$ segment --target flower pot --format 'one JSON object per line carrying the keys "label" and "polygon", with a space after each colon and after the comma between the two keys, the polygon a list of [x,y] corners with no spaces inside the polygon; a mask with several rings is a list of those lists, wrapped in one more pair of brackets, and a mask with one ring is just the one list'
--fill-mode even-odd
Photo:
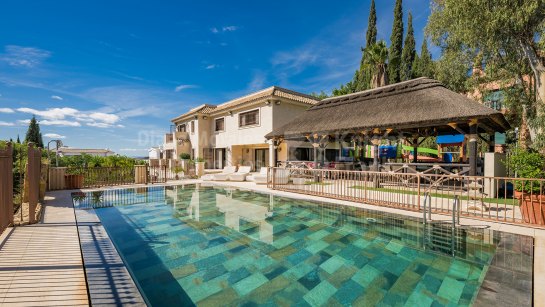
{"label": "flower pot", "polygon": [[79,189],[83,188],[84,175],[71,175],[67,174],[66,176],[65,174],[65,185],[66,189]]}
{"label": "flower pot", "polygon": [[195,168],[196,174],[199,178],[200,177],[204,175],[204,170],[205,162],[195,162]]}
{"label": "flower pot", "polygon": [[520,204],[520,208],[524,222],[532,224],[541,225],[545,225],[545,195],[524,193],[515,190],[515,197],[519,200]]}

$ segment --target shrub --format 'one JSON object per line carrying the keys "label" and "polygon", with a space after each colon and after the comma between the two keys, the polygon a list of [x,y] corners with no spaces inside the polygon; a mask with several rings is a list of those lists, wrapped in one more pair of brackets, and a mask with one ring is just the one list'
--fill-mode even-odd
{"label": "shrub", "polygon": [[180,155],[180,159],[185,160],[189,160],[191,157],[192,156],[188,153],[181,153]]}
{"label": "shrub", "polygon": [[[520,149],[521,148],[515,148],[509,156],[507,162],[508,165],[518,178],[539,179],[545,178],[545,157],[539,153]],[[515,190],[520,191],[537,193],[541,194],[543,192],[538,183],[527,180],[517,180],[515,184]]]}

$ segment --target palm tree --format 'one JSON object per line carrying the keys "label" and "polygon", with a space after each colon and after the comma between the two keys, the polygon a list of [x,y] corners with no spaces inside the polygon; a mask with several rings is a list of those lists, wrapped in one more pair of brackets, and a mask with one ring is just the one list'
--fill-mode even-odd
{"label": "palm tree", "polygon": [[388,84],[387,65],[388,53],[388,49],[385,42],[381,40],[378,42],[367,47],[364,51],[365,55],[363,64],[370,68],[372,75],[370,83],[371,88],[375,88],[383,86]]}

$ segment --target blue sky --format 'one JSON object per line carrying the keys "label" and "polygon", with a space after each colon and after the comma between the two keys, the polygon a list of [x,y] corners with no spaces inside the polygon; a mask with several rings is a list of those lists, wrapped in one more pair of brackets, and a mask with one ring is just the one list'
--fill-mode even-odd
{"label": "blue sky", "polygon": [[[170,119],[201,103],[219,103],[273,85],[307,93],[323,90],[328,92],[334,87],[351,79],[361,57],[360,48],[364,43],[370,1],[206,1],[41,1],[5,0],[0,11],[0,139],[16,138],[18,133],[23,139],[29,118],[36,114],[46,143],[53,137],[60,137],[67,146],[93,148],[109,148],[121,154],[133,156],[146,155],[148,147],[160,144],[163,133],[169,130]],[[418,50],[423,38],[423,29],[430,11],[428,0],[404,0],[404,22],[410,10],[413,14]],[[394,0],[377,0],[378,37],[388,42],[393,18]]]}

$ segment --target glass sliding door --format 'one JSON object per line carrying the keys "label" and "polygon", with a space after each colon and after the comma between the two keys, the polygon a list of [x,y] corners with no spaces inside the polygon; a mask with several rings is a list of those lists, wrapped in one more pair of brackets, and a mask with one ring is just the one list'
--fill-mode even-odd
{"label": "glass sliding door", "polygon": [[267,167],[269,163],[269,150],[267,149],[255,149],[255,171],[259,171],[261,167]]}
{"label": "glass sliding door", "polygon": [[226,165],[226,149],[224,148],[216,148],[214,154],[214,168],[217,169],[223,169]]}

